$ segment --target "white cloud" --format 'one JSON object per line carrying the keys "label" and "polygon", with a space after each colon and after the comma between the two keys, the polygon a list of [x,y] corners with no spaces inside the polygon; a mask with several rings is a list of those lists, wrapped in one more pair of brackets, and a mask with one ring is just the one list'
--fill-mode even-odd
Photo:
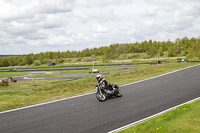
{"label": "white cloud", "polygon": [[108,31],[109,30],[105,27],[101,25],[96,23],[96,24],[93,25],[93,28],[94,32],[99,33],[107,33]]}
{"label": "white cloud", "polygon": [[98,47],[116,43],[124,43],[129,42],[142,41],[150,39],[163,41],[164,40],[180,38],[185,36],[192,37],[200,37],[200,1],[198,0],[150,0],[122,0],[124,1],[116,0],[36,0],[32,1],[28,0],[0,0],[0,6],[1,10],[0,15],[0,45],[4,50],[0,49],[0,54],[21,54],[34,52],[35,53],[47,51],[80,50],[87,48]]}
{"label": "white cloud", "polygon": [[118,5],[131,4],[132,2],[132,0],[122,0],[124,1],[120,0],[122,1],[118,0],[94,0],[96,1],[92,0],[77,0],[76,3],[77,5],[87,7],[87,8],[90,7],[88,8],[96,7],[94,8],[99,7],[101,8],[107,6]]}
{"label": "white cloud", "polygon": [[35,19],[36,20],[36,24],[35,22],[36,26],[37,26],[45,28],[54,28],[58,27],[63,26],[68,23],[69,19],[67,16],[68,16],[68,13],[62,13],[58,14],[41,14],[37,15]]}

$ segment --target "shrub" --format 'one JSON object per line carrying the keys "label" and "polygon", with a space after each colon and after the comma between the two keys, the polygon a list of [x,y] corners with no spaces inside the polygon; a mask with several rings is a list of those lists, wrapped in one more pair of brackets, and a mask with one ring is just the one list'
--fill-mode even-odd
{"label": "shrub", "polygon": [[42,64],[41,63],[39,60],[34,60],[34,66],[38,66]]}

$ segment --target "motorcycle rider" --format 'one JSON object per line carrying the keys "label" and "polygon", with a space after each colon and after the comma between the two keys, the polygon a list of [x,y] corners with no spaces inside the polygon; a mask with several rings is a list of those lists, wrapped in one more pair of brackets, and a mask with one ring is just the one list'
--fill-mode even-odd
{"label": "motorcycle rider", "polygon": [[103,86],[107,89],[113,90],[114,91],[111,84],[108,83],[106,79],[99,74],[96,76],[96,78],[98,82],[98,84],[102,85]]}

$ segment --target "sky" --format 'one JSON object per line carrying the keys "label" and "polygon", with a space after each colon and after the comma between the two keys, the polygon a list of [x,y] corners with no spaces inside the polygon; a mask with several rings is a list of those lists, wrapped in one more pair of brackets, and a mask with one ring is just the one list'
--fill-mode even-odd
{"label": "sky", "polygon": [[60,51],[75,50],[77,51],[89,48],[99,47],[117,43],[130,43],[141,42],[147,40],[160,41],[175,40],[176,38],[191,37],[199,38],[200,34],[200,0],[0,0],[0,55],[37,53],[49,51]]}

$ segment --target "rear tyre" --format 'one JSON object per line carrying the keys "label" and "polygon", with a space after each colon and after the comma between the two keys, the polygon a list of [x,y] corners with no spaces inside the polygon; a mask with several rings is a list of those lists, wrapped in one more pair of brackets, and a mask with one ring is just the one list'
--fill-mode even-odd
{"label": "rear tyre", "polygon": [[117,97],[121,97],[122,96],[122,92],[118,89],[116,89],[115,92],[114,96],[115,95]]}
{"label": "rear tyre", "polygon": [[107,100],[107,96],[106,96],[105,92],[102,92],[102,96],[99,92],[96,92],[96,98],[101,102],[102,102]]}

